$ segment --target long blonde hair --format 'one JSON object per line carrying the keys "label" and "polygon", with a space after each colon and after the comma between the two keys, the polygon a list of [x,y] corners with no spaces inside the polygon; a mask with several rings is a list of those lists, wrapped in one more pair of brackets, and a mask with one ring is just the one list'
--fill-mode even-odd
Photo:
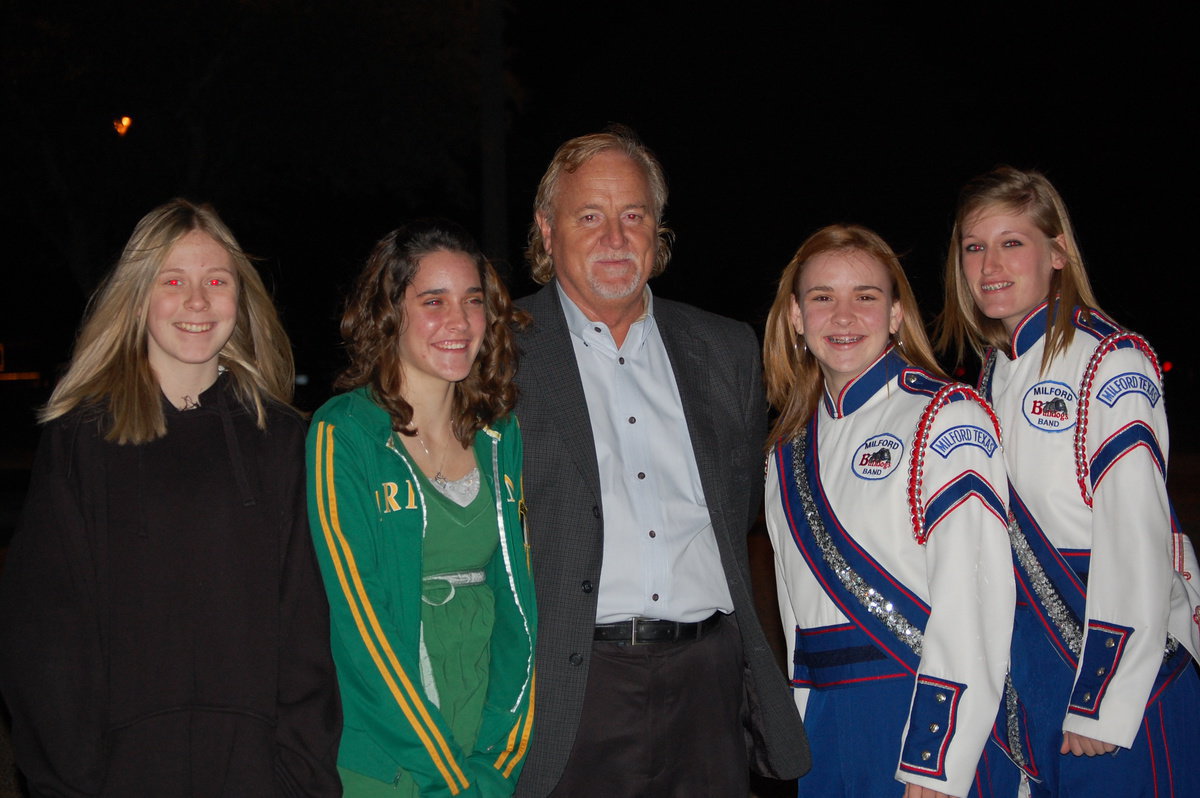
{"label": "long blonde hair", "polygon": [[1000,320],[988,318],[979,311],[962,271],[963,234],[966,223],[985,209],[991,208],[1013,214],[1027,216],[1040,231],[1049,238],[1052,249],[1064,258],[1064,267],[1052,272],[1046,300],[1058,299],[1057,308],[1047,316],[1047,339],[1041,366],[1043,373],[1054,357],[1070,345],[1074,334],[1073,314],[1076,306],[1099,311],[1099,307],[1089,281],[1068,212],[1061,196],[1047,178],[1039,172],[1002,165],[969,181],[960,192],[945,267],[945,299],[943,309],[936,322],[936,343],[939,351],[952,352],[959,364],[963,360],[967,345],[980,357],[989,345],[1006,352],[1011,338]]}
{"label": "long blonde hair", "polygon": [[812,353],[798,345],[798,337],[790,323],[790,307],[793,300],[799,301],[799,282],[804,267],[817,255],[832,252],[860,252],[882,264],[890,275],[892,298],[900,303],[902,318],[900,328],[895,336],[897,351],[905,361],[940,377],[944,376],[937,364],[923,326],[915,297],[898,258],[890,246],[877,234],[863,226],[838,224],[825,227],[812,234],[800,247],[784,269],[767,321],[764,339],[763,358],[768,401],[779,413],[766,445],[767,450],[778,441],[790,438],[799,432],[816,410],[824,383],[820,365]]}
{"label": "long blonde hair", "polygon": [[38,417],[43,424],[79,408],[89,408],[106,417],[105,439],[120,444],[142,444],[163,436],[167,432],[160,387],[148,362],[147,314],[155,277],[174,244],[193,230],[203,231],[229,252],[238,287],[237,316],[234,331],[220,352],[218,363],[228,372],[239,400],[255,413],[258,427],[266,428],[266,400],[290,404],[294,382],[294,364],[290,344],[272,301],[257,272],[213,207],[175,198],[149,212],[137,224],[117,263],[91,298],[67,371]]}

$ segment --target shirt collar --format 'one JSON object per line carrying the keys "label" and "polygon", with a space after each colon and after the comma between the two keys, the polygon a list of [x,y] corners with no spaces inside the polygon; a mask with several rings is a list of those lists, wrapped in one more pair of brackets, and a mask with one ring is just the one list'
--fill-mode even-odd
{"label": "shirt collar", "polygon": [[[607,324],[589,319],[573,300],[566,293],[557,279],[555,284],[568,328],[572,335],[588,344],[599,334],[603,335],[611,341],[612,337]],[[643,312],[632,324],[621,349],[628,350],[640,348],[645,341],[651,327],[654,318],[652,293],[648,285],[643,288]]]}
{"label": "shirt collar", "polygon": [[827,389],[823,392],[825,408],[832,417],[840,418],[852,413],[868,401],[882,387],[910,366],[896,352],[894,346],[889,346],[874,363],[844,386],[838,397],[832,397]]}

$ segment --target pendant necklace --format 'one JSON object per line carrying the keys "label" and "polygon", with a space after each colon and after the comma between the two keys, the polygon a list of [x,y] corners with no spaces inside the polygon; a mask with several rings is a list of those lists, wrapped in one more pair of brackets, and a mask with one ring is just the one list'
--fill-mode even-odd
{"label": "pendant necklace", "polygon": [[[445,464],[447,453],[443,453],[442,464],[437,470],[436,474],[432,477],[432,481],[436,483],[439,487],[445,487],[448,481],[443,472],[443,468]],[[413,431],[426,454],[432,465],[432,456],[428,448],[422,439],[418,430],[415,427]]]}

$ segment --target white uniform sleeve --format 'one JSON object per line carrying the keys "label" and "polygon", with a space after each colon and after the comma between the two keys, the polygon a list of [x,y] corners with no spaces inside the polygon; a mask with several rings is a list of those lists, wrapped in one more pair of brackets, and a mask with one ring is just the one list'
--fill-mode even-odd
{"label": "white uniform sleeve", "polygon": [[979,403],[964,399],[944,406],[935,418],[924,460],[923,497],[928,537],[924,547],[930,614],[924,633],[922,655],[896,776],[900,780],[959,797],[967,794],[999,708],[1007,668],[1015,601],[1015,590],[1007,531],[1007,479],[993,424]]}
{"label": "white uniform sleeve", "polygon": [[[790,530],[781,508],[781,487],[779,483],[777,464],[778,448],[772,450],[768,462],[765,500],[767,528],[774,553],[775,581],[782,628],[786,642],[787,658],[785,664],[786,674],[790,683],[794,672],[797,620],[790,590],[790,578],[786,563],[794,549]],[[805,713],[809,689],[792,687],[793,698],[803,720]]]}
{"label": "white uniform sleeve", "polygon": [[1162,663],[1173,574],[1169,506],[1165,486],[1168,434],[1160,384],[1151,361],[1137,349],[1119,349],[1105,356],[1092,384],[1085,444],[1091,472],[1088,487],[1093,493],[1091,548],[1083,648],[1063,729],[1124,747],[1133,745],[1153,683]]}

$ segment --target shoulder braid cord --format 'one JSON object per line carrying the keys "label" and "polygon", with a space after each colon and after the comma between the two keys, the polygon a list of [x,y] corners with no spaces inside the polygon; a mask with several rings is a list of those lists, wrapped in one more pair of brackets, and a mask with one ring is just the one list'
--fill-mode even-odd
{"label": "shoulder braid cord", "polygon": [[[1162,384],[1162,371],[1156,354],[1148,342],[1136,332],[1122,331],[1108,335],[1100,341],[1086,365],[1082,378],[1078,397],[1077,420],[1074,436],[1074,451],[1077,480],[1082,498],[1088,509],[1093,507],[1093,495],[1088,486],[1090,479],[1090,467],[1086,444],[1086,439],[1090,402],[1096,374],[1105,356],[1118,349],[1120,344],[1127,341],[1144,354],[1153,367],[1157,380]],[[1193,575],[1184,568],[1183,545],[1180,539],[1182,532],[1172,532],[1172,560],[1176,570],[1189,582]],[[1194,618],[1200,626],[1200,607],[1196,607]]]}
{"label": "shoulder braid cord", "polygon": [[1104,357],[1117,349],[1119,344],[1124,341],[1129,341],[1149,359],[1154,369],[1157,379],[1162,383],[1162,374],[1156,354],[1146,340],[1136,333],[1124,331],[1107,335],[1097,346],[1086,365],[1081,381],[1078,399],[1077,420],[1074,436],[1074,450],[1077,480],[1083,501],[1090,509],[1093,505],[1093,496],[1088,486],[1090,470],[1086,447],[1086,436],[1090,402],[1095,376]]}
{"label": "shoulder braid cord", "polygon": [[1002,443],[1001,426],[998,418],[992,408],[975,389],[960,383],[944,385],[934,395],[927,405],[918,422],[910,458],[907,497],[914,538],[919,545],[924,545],[929,535],[925,528],[925,515],[923,511],[923,468],[931,429],[938,412],[957,395],[976,402],[985,412],[992,423],[998,443]]}

